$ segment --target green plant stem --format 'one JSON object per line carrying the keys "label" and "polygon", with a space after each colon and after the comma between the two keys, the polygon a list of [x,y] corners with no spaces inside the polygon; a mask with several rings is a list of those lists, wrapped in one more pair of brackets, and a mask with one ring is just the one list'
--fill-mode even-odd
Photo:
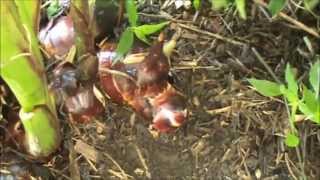
{"label": "green plant stem", "polygon": [[289,117],[291,129],[292,131],[292,133],[296,134],[297,132],[297,130],[294,125],[296,112],[298,107],[299,106],[295,103],[291,105],[290,117]]}
{"label": "green plant stem", "polygon": [[[296,112],[297,112],[298,104],[296,103],[292,103],[291,108],[291,112],[288,108],[289,112],[288,111],[289,117],[290,125],[292,133],[297,134],[297,130],[294,125]],[[304,169],[304,165],[302,160],[301,153],[299,149],[299,147],[295,147],[296,152],[298,159],[301,172],[302,180],[305,180],[306,178],[305,172]],[[288,104],[286,99],[285,98],[286,104],[287,107],[287,103]]]}
{"label": "green plant stem", "polygon": [[1,55],[0,72],[1,76],[13,92],[21,106],[20,113],[20,118],[25,130],[22,143],[27,152],[36,158],[41,158],[46,157],[53,153],[58,147],[60,143],[59,122],[57,118],[54,100],[49,94],[44,67],[36,35],[38,31],[38,26],[40,11],[40,1],[29,1],[13,0],[11,1],[1,1]]}
{"label": "green plant stem", "polygon": [[[284,103],[289,117],[288,118],[291,130],[295,135],[297,131],[294,125],[295,117],[298,105],[292,104],[294,105],[290,108],[289,109],[288,100],[284,97],[283,96]],[[258,51],[254,48],[251,49],[259,61],[265,68],[270,74],[277,83],[282,84],[278,77],[276,76],[272,70],[265,61]],[[305,175],[304,168],[302,161],[301,155],[298,147],[295,147],[297,155],[299,162],[300,168],[302,172],[302,176],[304,180],[305,179]]]}

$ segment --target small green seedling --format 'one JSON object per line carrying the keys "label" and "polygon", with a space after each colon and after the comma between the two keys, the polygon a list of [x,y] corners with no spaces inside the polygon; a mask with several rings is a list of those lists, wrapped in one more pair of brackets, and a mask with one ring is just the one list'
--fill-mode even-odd
{"label": "small green seedling", "polygon": [[[216,10],[223,9],[227,8],[228,6],[234,3],[235,3],[237,9],[241,18],[246,19],[246,8],[245,10],[246,2],[248,0],[211,0],[212,8],[212,9]],[[287,4],[287,0],[270,0],[267,7],[273,17],[277,15]],[[304,0],[304,5],[306,9],[310,11],[316,7],[320,2],[320,0]],[[194,4],[195,8],[197,7]]]}
{"label": "small green seedling", "polygon": [[193,0],[193,4],[194,8],[198,11],[200,8],[201,4],[201,0]]}
{"label": "small green seedling", "polygon": [[163,22],[158,24],[146,25],[138,25],[138,18],[137,9],[135,5],[135,2],[131,0],[126,0],[125,3],[126,11],[128,18],[130,26],[122,33],[120,40],[117,47],[116,51],[118,55],[118,59],[124,56],[131,48],[133,44],[134,39],[134,35],[139,39],[144,42],[148,44],[150,44],[149,40],[146,37],[157,32],[170,23],[168,22]]}
{"label": "small green seedling", "polygon": [[237,10],[238,11],[240,16],[242,19],[246,19],[247,18],[246,11],[246,0],[213,0],[211,1],[212,7],[212,9],[217,10],[227,8],[230,4],[235,3]]}
{"label": "small green seedling", "polygon": [[291,132],[286,135],[285,143],[290,147],[296,147],[299,143],[299,139],[297,136],[297,131],[294,125],[295,120],[295,116],[299,111],[304,114],[306,118],[320,125],[320,99],[319,95],[320,87],[320,58],[318,55],[316,62],[312,66],[309,73],[309,81],[311,88],[309,89],[301,83],[302,91],[299,85],[295,78],[293,71],[289,64],[287,64],[285,74],[286,85],[273,82],[265,80],[260,80],[252,78],[248,80],[253,87],[261,94],[269,97],[278,96],[282,95],[286,100],[290,108],[289,121],[291,128]]}
{"label": "small green seedling", "polygon": [[[277,15],[287,4],[287,0],[270,0],[268,4],[268,9],[273,17]],[[320,2],[320,0],[303,0],[304,6],[307,10],[312,11]]]}

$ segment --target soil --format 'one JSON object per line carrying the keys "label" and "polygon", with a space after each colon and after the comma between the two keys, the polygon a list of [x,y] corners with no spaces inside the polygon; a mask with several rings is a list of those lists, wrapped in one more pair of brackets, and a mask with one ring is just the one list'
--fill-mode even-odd
{"label": "soil", "polygon": [[[150,131],[146,122],[129,108],[107,101],[105,116],[83,125],[73,124],[62,118],[63,145],[48,163],[38,163],[25,159],[23,154],[16,149],[1,144],[1,171],[17,169],[8,159],[23,168],[28,169],[44,179],[126,179],[214,179],[221,180],[244,179],[286,180],[295,179],[320,179],[320,126],[308,121],[301,121],[296,124],[300,134],[300,145],[296,148],[288,148],[284,142],[284,135],[289,129],[287,110],[283,99],[264,97],[251,88],[246,78],[252,77],[274,81],[273,77],[258,59],[257,52],[279,79],[284,82],[284,71],[286,63],[290,63],[297,71],[297,77],[305,81],[312,61],[311,57],[320,52],[319,39],[299,27],[280,17],[271,18],[262,7],[249,1],[247,10],[248,16],[246,21],[239,18],[233,5],[222,12],[211,10],[209,2],[203,1],[200,13],[191,8],[182,7],[178,9],[173,4],[164,7],[164,1],[139,1],[139,19],[141,24],[148,24],[170,19],[172,24],[163,31],[168,38],[175,32],[182,32],[171,60],[174,86],[183,92],[188,100],[188,121],[184,126],[169,134],[158,134]],[[314,10],[316,17],[290,2],[283,12],[308,27],[320,30],[319,7]],[[11,107],[17,106],[10,92],[5,98]],[[307,47],[303,38],[308,38],[312,51]],[[6,88],[2,81],[2,89]]]}

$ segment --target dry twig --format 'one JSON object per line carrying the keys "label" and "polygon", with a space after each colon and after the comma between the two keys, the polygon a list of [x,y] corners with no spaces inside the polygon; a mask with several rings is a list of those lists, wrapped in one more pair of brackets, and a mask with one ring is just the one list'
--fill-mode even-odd
{"label": "dry twig", "polygon": [[197,32],[198,33],[206,35],[223,41],[230,43],[234,45],[243,46],[245,45],[245,43],[229,38],[223,36],[219,34],[213,33],[207,31],[201,30],[195,27],[186,25],[184,24],[178,23],[176,24],[182,28]]}
{"label": "dry twig", "polygon": [[[297,27],[297,28],[302,30],[318,38],[320,38],[320,37],[319,33],[314,30],[314,29],[307,26],[301,22],[297,20],[294,19],[286,14],[282,12],[279,12],[278,16],[289,22]],[[254,2],[264,7],[267,7],[267,4],[264,2],[260,0],[254,0]]]}

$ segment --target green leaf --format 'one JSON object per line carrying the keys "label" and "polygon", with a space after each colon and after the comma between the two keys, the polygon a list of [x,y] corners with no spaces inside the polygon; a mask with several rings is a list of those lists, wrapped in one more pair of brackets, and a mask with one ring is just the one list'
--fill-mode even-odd
{"label": "green leaf", "polygon": [[311,120],[316,123],[320,124],[320,112],[319,107],[320,109],[320,103],[318,103],[316,107],[317,107],[316,111],[310,109],[307,104],[300,102],[299,103],[299,109],[303,114],[307,116],[307,118]]}
{"label": "green leaf", "polygon": [[272,96],[276,96],[281,95],[280,86],[279,84],[270,81],[264,80],[260,80],[252,78],[253,79],[248,79],[248,80],[253,87],[261,94],[268,97]]}
{"label": "green leaf", "polygon": [[309,75],[309,81],[314,90],[316,94],[316,97],[319,97],[320,89],[320,59],[318,55],[318,60],[314,63],[310,70]]}
{"label": "green leaf", "polygon": [[229,0],[213,0],[211,1],[212,5],[212,9],[217,10],[224,8],[226,8],[229,4],[231,1]]}
{"label": "green leaf", "polygon": [[285,6],[286,4],[286,0],[271,0],[268,5],[268,9],[269,9],[272,15],[273,16],[274,16],[280,12]]}
{"label": "green leaf", "polygon": [[52,2],[51,0],[49,7],[47,9],[47,15],[49,19],[51,19],[55,17],[60,11],[61,13],[62,7],[60,5],[58,0],[53,0]]}
{"label": "green leaf", "polygon": [[132,28],[134,29],[134,32],[138,32],[147,36],[148,35],[149,35],[153,34],[157,32],[163,28],[171,22],[164,22],[157,24],[143,25]]}
{"label": "green leaf", "polygon": [[198,10],[200,9],[201,1],[202,0],[193,0],[193,5],[197,11]]}
{"label": "green leaf", "polygon": [[135,27],[132,28],[136,36],[141,40],[148,44],[149,44],[149,42],[146,36],[153,34],[157,32],[170,23],[168,22],[161,22],[163,23],[148,25],[143,25]]}
{"label": "green leaf", "polygon": [[247,15],[246,14],[246,10],[245,8],[246,4],[246,0],[235,0],[237,11],[238,9],[239,14],[242,19],[246,19]]}
{"label": "green leaf", "polygon": [[122,34],[116,50],[117,55],[121,57],[125,55],[131,48],[133,43],[134,37],[134,35],[131,29],[132,28],[127,28]]}
{"label": "green leaf", "polygon": [[310,119],[312,120],[316,123],[320,124],[320,109],[319,111],[320,107],[320,104],[318,104],[318,111],[315,112],[313,117]]}
{"label": "green leaf", "polygon": [[291,91],[287,89],[284,85],[281,85],[280,88],[280,90],[284,97],[288,100],[291,105],[293,104],[297,104],[299,100],[297,95]]}
{"label": "green leaf", "polygon": [[146,34],[144,34],[140,31],[133,30],[135,31],[134,32],[137,38],[144,42],[148,44],[150,44],[150,43],[145,35]]}
{"label": "green leaf", "polygon": [[317,105],[318,103],[316,98],[316,94],[314,93],[310,90],[305,87],[304,86],[303,93],[303,100],[306,104],[312,111],[316,111],[317,109]]}
{"label": "green leaf", "polygon": [[137,9],[135,5],[135,1],[133,0],[126,0],[125,2],[126,10],[130,25],[133,27],[135,27],[137,24],[138,17],[137,13]]}
{"label": "green leaf", "polygon": [[308,118],[317,123],[320,123],[320,100],[317,100],[316,95],[315,93],[305,87],[303,89],[303,100],[299,102],[299,110],[307,116]]}
{"label": "green leaf", "polygon": [[299,138],[294,134],[288,133],[286,137],[285,142],[288,147],[297,147],[299,143]]}
{"label": "green leaf", "polygon": [[296,80],[295,79],[295,74],[294,74],[292,69],[289,63],[288,63],[286,67],[285,76],[285,77],[287,84],[288,90],[290,91],[297,96],[298,96],[298,85]]}
{"label": "green leaf", "polygon": [[307,118],[311,118],[313,115],[313,113],[312,112],[306,104],[302,102],[299,102],[299,109],[303,114],[307,116]]}
{"label": "green leaf", "polygon": [[306,9],[311,10],[313,9],[319,4],[320,0],[304,0],[304,5]]}

